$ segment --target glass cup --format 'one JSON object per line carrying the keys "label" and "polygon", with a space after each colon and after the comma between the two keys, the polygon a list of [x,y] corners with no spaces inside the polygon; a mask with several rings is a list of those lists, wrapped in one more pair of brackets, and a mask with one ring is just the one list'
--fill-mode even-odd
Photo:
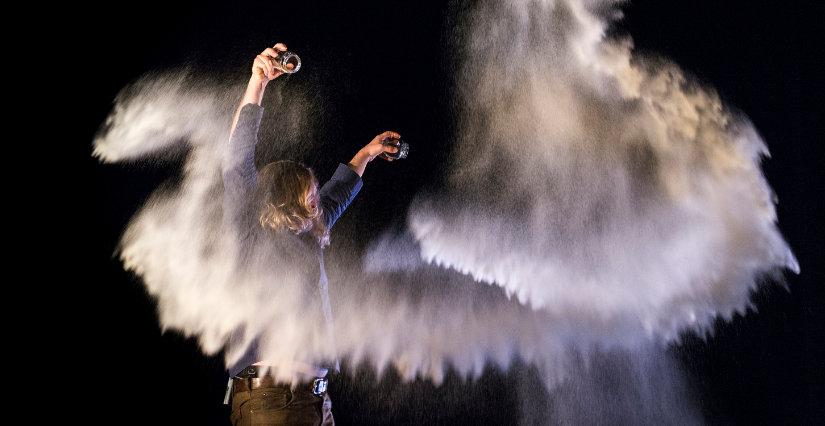
{"label": "glass cup", "polygon": [[386,159],[396,160],[399,159],[403,159],[407,157],[409,152],[409,144],[405,142],[401,139],[391,138],[385,138],[381,143],[386,146],[392,146],[398,148],[398,151],[395,153],[383,152],[379,155]]}
{"label": "glass cup", "polygon": [[[299,56],[289,51],[280,52],[280,53],[273,61],[273,65],[280,71],[284,73],[289,74],[296,73],[301,67],[301,61]],[[291,69],[286,66],[290,64],[293,66]]]}

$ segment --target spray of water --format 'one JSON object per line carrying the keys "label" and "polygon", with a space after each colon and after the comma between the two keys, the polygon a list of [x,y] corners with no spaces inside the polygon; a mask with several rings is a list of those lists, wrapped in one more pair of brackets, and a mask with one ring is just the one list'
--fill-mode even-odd
{"label": "spray of water", "polygon": [[461,137],[454,156],[456,163],[445,197],[422,197],[408,221],[426,259],[501,286],[535,309],[580,319],[583,329],[631,340],[657,338],[672,340],[685,329],[706,330],[717,316],[728,318],[735,312],[744,313],[760,276],[784,267],[799,272],[797,263],[777,229],[773,195],[758,166],[767,148],[747,119],[726,108],[715,93],[691,81],[673,64],[632,55],[630,40],[605,41],[606,19],[599,16],[613,2],[525,1],[484,4],[472,17],[461,84],[464,113]]}
{"label": "spray of water", "polygon": [[[389,230],[358,259],[341,249],[328,264],[336,324],[336,346],[321,344],[295,300],[292,282],[299,280],[282,253],[256,253],[264,262],[235,265],[233,236],[222,227],[220,165],[237,90],[192,82],[185,74],[146,77],[123,92],[95,143],[95,155],[107,163],[162,155],[185,143],[188,147],[181,182],[154,194],[126,229],[119,252],[126,268],[140,275],[157,302],[161,325],[196,337],[208,354],[226,350],[227,363],[234,363],[255,337],[262,341],[260,357],[279,367],[272,373],[288,380],[291,361],[320,362],[334,355],[381,370],[392,365],[408,379],[421,375],[439,381],[447,365],[467,375],[479,374],[489,361],[506,368],[517,357],[538,368],[548,389],[568,389],[556,400],[558,419],[583,417],[590,408],[566,402],[572,394],[596,395],[603,381],[582,371],[619,364],[629,377],[651,376],[636,388],[641,400],[651,401],[651,388],[671,386],[674,401],[683,395],[676,377],[633,364],[649,360],[647,367],[666,366],[661,348],[684,332],[705,332],[715,319],[747,311],[750,295],[764,275],[800,268],[777,229],[773,195],[758,166],[767,149],[748,119],[725,106],[713,91],[692,81],[674,63],[634,55],[630,40],[604,37],[611,20],[617,18],[613,0],[512,0],[505,2],[482,2],[463,18],[461,67],[458,79],[460,124],[449,178],[440,192],[417,195],[404,230]],[[277,105],[281,119],[301,125],[313,109]],[[657,409],[644,409],[636,414],[656,419]]]}

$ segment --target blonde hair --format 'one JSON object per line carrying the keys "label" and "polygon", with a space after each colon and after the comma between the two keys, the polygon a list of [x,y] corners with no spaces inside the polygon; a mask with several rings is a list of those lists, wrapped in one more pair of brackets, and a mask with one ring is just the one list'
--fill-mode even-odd
{"label": "blonde hair", "polygon": [[262,206],[259,218],[261,226],[275,230],[287,229],[297,235],[309,232],[314,236],[322,247],[326,247],[329,243],[329,233],[323,220],[318,191],[318,184],[312,170],[302,164],[291,161],[278,161],[266,165],[260,170],[258,178],[258,188]]}

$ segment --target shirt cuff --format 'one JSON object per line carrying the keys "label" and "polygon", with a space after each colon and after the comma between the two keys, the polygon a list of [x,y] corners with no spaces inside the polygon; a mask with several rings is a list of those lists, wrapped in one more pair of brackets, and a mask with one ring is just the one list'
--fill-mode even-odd
{"label": "shirt cuff", "polygon": [[362,178],[354,171],[348,166],[342,163],[339,164],[331,180],[335,180],[360,187],[362,184]]}
{"label": "shirt cuff", "polygon": [[247,103],[240,109],[239,117],[244,117],[251,114],[251,118],[255,119],[255,122],[260,123],[264,110],[262,106],[252,103]]}

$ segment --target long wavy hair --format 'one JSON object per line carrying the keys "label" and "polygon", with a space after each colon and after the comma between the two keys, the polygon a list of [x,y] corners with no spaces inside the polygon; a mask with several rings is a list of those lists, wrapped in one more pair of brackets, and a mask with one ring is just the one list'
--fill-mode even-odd
{"label": "long wavy hair", "polygon": [[326,247],[329,243],[329,232],[324,223],[318,191],[318,183],[312,170],[304,165],[293,161],[276,161],[268,164],[261,169],[258,176],[258,192],[262,205],[259,219],[261,226],[275,230],[288,230],[298,235],[308,232],[314,236],[322,247]]}

